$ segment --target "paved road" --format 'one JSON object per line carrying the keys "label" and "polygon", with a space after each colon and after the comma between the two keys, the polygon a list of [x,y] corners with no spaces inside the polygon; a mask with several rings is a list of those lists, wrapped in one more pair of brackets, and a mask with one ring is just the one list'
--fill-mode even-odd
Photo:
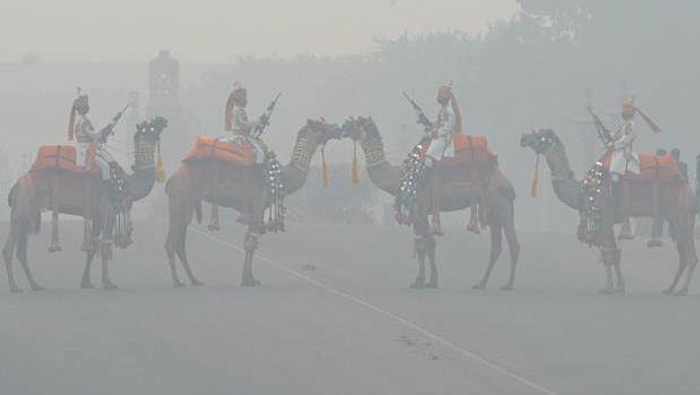
{"label": "paved road", "polygon": [[[0,283],[0,394],[458,394],[697,394],[700,389],[698,368],[700,317],[700,300],[696,292],[684,298],[662,296],[659,291],[669,284],[676,260],[672,246],[650,251],[642,247],[643,239],[625,244],[624,265],[629,291],[627,295],[597,295],[604,276],[595,251],[577,243],[571,235],[534,233],[520,234],[523,248],[515,292],[504,293],[497,290],[507,277],[507,253],[502,257],[488,290],[481,292],[470,289],[479,279],[488,254],[488,238],[453,229],[439,242],[441,289],[421,291],[408,288],[417,268],[411,256],[411,235],[407,230],[369,226],[288,224],[289,233],[265,236],[255,269],[263,287],[239,288],[241,255],[237,248],[243,236],[241,229],[227,224],[219,234],[191,233],[188,247],[196,273],[207,284],[203,287],[172,288],[163,251],[164,225],[138,222],[135,246],[126,251],[118,251],[112,266],[112,278],[120,287],[117,291],[77,290],[83,258],[75,249],[80,241],[80,223],[63,224],[64,253],[47,255],[48,231],[31,240],[30,258],[35,274],[48,291],[9,294],[4,277]],[[7,226],[1,223],[0,236],[4,239]],[[98,269],[92,279],[99,284]]]}

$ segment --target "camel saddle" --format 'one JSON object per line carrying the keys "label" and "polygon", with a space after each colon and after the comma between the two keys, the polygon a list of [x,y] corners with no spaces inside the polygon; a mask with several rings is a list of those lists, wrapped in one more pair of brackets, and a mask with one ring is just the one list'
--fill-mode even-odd
{"label": "camel saddle", "polygon": [[241,166],[251,166],[254,162],[254,158],[253,147],[245,136],[235,135],[228,140],[222,140],[212,137],[198,137],[193,148],[187,153],[183,160],[185,162],[197,159],[215,159],[224,161]]}
{"label": "camel saddle", "polygon": [[96,150],[94,146],[89,147],[86,163],[87,167],[80,167],[76,166],[76,148],[72,145],[47,145],[40,147],[37,155],[32,167],[32,171],[37,171],[53,169],[58,169],[76,173],[85,174],[100,175],[100,170],[94,160]]}
{"label": "camel saddle", "polygon": [[[448,157],[444,157],[438,162],[442,165],[481,164],[485,165],[495,162],[495,155],[491,153],[488,147],[488,143],[486,137],[482,135],[467,135],[463,133],[455,133],[453,138],[454,150],[454,156]],[[425,156],[428,148],[427,143],[423,148],[422,155]]]}
{"label": "camel saddle", "polygon": [[[640,173],[626,172],[624,178],[631,181],[644,181],[648,182],[657,181],[663,182],[676,181],[683,181],[684,177],[679,168],[674,158],[670,155],[656,156],[644,153],[638,154]],[[602,162],[605,169],[609,169],[612,157],[612,153],[606,153],[602,159]]]}

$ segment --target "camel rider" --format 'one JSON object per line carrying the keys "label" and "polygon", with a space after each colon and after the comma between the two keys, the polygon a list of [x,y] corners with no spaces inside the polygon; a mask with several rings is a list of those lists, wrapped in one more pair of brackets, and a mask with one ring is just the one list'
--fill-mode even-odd
{"label": "camel rider", "polygon": [[[233,136],[221,138],[219,140],[234,143],[240,140],[241,137],[247,140],[250,145],[253,152],[253,170],[256,178],[261,188],[266,188],[265,162],[266,158],[265,150],[261,147],[262,141],[259,140],[257,136],[252,135],[264,121],[262,117],[257,120],[250,120],[248,116],[246,108],[247,104],[247,90],[241,86],[239,82],[235,82],[232,91],[227,100],[225,110],[225,131],[233,133]],[[210,231],[219,230],[220,226],[218,205],[215,202],[212,206],[211,217],[208,227]],[[249,223],[249,213],[245,209],[240,212],[237,222],[245,224]]]}
{"label": "camel rider", "polygon": [[612,136],[610,141],[606,144],[607,152],[611,154],[609,170],[613,187],[613,194],[618,196],[621,189],[623,193],[623,198],[622,207],[624,214],[625,220],[619,236],[620,239],[631,239],[634,237],[631,231],[631,227],[627,213],[629,198],[629,193],[627,185],[623,183],[625,173],[629,172],[636,174],[640,173],[639,159],[633,148],[637,135],[634,130],[634,123],[633,119],[636,113],[639,113],[655,134],[660,131],[658,126],[635,106],[632,101],[628,101],[623,104],[621,115],[623,122]]}
{"label": "camel rider", "polygon": [[108,185],[112,200],[118,200],[122,191],[122,187],[120,181],[112,173],[112,167],[117,166],[116,161],[107,150],[106,143],[107,138],[112,132],[118,121],[121,113],[114,117],[110,123],[100,130],[96,130],[87,115],[89,108],[88,96],[79,93],[79,97],[74,100],[69,120],[68,139],[76,141],[76,166],[81,167],[87,167],[88,151],[91,146],[95,146],[95,162],[100,169],[102,181]]}
{"label": "camel rider", "polygon": [[441,85],[438,89],[436,100],[439,104],[436,120],[431,125],[425,129],[426,135],[425,140],[429,140],[429,144],[424,161],[425,167],[425,182],[432,190],[432,211],[433,219],[432,224],[434,233],[439,235],[443,234],[441,227],[439,216],[439,198],[436,188],[432,185],[434,174],[434,168],[439,161],[444,157],[450,157],[454,156],[454,152],[453,139],[456,132],[461,129],[461,119],[455,97],[450,86],[445,85]]}
{"label": "camel rider", "polygon": [[611,141],[607,143],[607,149],[611,154],[610,171],[613,182],[619,182],[626,172],[639,173],[639,159],[633,148],[634,141],[636,140],[637,136],[633,128],[634,124],[633,119],[637,108],[630,102],[625,102],[623,106],[622,113],[623,122],[613,135]]}
{"label": "camel rider", "polygon": [[264,170],[264,166],[266,155],[257,136],[251,135],[264,121],[262,118],[254,120],[250,120],[246,109],[247,103],[247,90],[241,86],[237,81],[234,88],[227,101],[226,106],[226,114],[225,127],[226,131],[232,131],[234,136],[226,140],[233,140],[237,136],[244,136],[250,144],[253,151],[254,167],[256,175],[261,182],[265,181]]}
{"label": "camel rider", "polygon": [[454,95],[450,87],[444,85],[439,87],[437,97],[439,107],[436,119],[431,128],[426,128],[427,137],[430,141],[425,160],[426,174],[432,175],[433,166],[444,157],[449,157],[454,156],[453,138],[457,128],[457,116],[454,110],[450,105],[454,99]]}

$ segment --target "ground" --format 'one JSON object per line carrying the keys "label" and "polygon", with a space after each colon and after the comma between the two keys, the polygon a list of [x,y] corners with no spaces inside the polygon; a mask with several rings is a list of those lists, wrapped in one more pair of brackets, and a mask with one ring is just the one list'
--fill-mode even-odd
{"label": "ground", "polygon": [[[628,295],[597,295],[605,276],[595,251],[577,242],[572,234],[521,233],[522,252],[515,292],[498,292],[507,275],[507,251],[503,255],[486,292],[470,289],[479,280],[488,255],[488,235],[476,236],[460,229],[450,229],[439,242],[440,289],[416,290],[408,288],[416,273],[409,230],[375,226],[288,224],[288,233],[265,236],[255,268],[263,287],[240,288],[242,228],[227,224],[216,234],[199,231],[190,235],[189,251],[195,272],[207,284],[202,287],[172,288],[164,252],[165,223],[137,222],[134,245],[126,251],[117,251],[111,277],[120,287],[117,291],[78,290],[83,257],[78,253],[80,222],[63,223],[63,254],[47,255],[48,231],[31,240],[30,260],[38,280],[48,291],[10,294],[5,281],[0,282],[0,393],[15,394],[450,394],[696,394],[700,384],[696,364],[700,350],[696,337],[700,322],[697,279],[689,297],[671,297],[660,295],[671,279],[677,261],[672,246],[647,251],[641,239],[623,244],[623,267],[627,277]],[[94,284],[99,284],[99,265],[93,273]],[[8,224],[2,223],[0,237],[4,237]],[[17,272],[21,285],[27,288],[23,277]]]}

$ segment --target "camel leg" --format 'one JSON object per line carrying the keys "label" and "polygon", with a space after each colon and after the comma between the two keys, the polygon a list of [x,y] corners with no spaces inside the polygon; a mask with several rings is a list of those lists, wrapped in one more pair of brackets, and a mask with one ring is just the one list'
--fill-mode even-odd
{"label": "camel leg", "polygon": [[510,255],[511,259],[511,268],[508,283],[501,287],[501,290],[512,290],[514,286],[515,277],[516,273],[516,268],[519,256],[520,248],[514,226],[513,222],[509,220],[504,226],[504,231],[507,242]]}
{"label": "camel leg", "polygon": [[81,289],[90,289],[95,288],[91,281],[90,271],[92,263],[97,252],[96,248],[91,249],[87,248],[86,253],[86,261],[84,269],[82,275],[80,286]]}
{"label": "camel leg", "polygon": [[115,289],[118,287],[111,281],[109,274],[109,261],[112,257],[112,245],[105,243],[100,246],[100,254],[102,261],[102,276],[101,280],[102,284],[102,288],[110,290]]}
{"label": "camel leg", "polygon": [[49,253],[59,252],[63,250],[60,245],[59,226],[58,222],[59,220],[59,214],[55,205],[52,210],[51,231],[51,241],[50,245],[48,249]]}
{"label": "camel leg", "polygon": [[[620,250],[615,247],[617,246],[610,247],[609,245],[601,248],[602,261],[605,267],[606,275],[606,285],[599,293],[625,293],[625,285],[620,266],[621,255]],[[616,282],[614,281],[615,277],[618,278]]]}
{"label": "camel leg", "polygon": [[219,209],[218,205],[214,204],[212,204],[210,220],[208,227],[209,232],[210,231],[216,231],[220,230]]}
{"label": "camel leg", "polygon": [[697,265],[697,257],[689,256],[688,255],[686,263],[687,267],[686,274],[686,278],[682,287],[676,294],[676,295],[680,296],[684,296],[688,294],[690,282],[693,276],[695,269]]}
{"label": "camel leg", "polygon": [[60,244],[59,228],[58,227],[59,214],[57,198],[56,194],[58,189],[58,177],[54,175],[51,180],[50,201],[50,205],[52,213],[51,224],[51,240],[50,245],[48,249],[49,253],[59,252],[62,251]]}
{"label": "camel leg", "polygon": [[[189,262],[186,249],[187,223],[179,229],[179,230],[177,243],[174,250],[181,262],[190,281],[193,286],[199,286],[204,284],[203,282],[197,279],[194,275]],[[174,280],[177,278],[175,276]]]}
{"label": "camel leg", "polygon": [[478,213],[477,204],[475,203],[471,205],[470,210],[470,217],[469,221],[467,225],[467,229],[468,231],[473,233],[478,234],[480,233],[480,227],[477,220],[478,216]]}
{"label": "camel leg", "polygon": [[606,278],[606,283],[604,288],[598,292],[605,294],[609,294],[613,292],[612,265],[608,263],[604,252],[601,252],[603,263],[605,268]]}
{"label": "camel leg", "polygon": [[672,293],[684,271],[686,272],[686,278],[681,288],[674,294],[679,295],[687,295],[692,277],[698,260],[695,249],[694,239],[691,226],[690,229],[681,229],[678,227],[675,228],[680,231],[676,234],[677,240],[677,248],[679,256],[679,265],[673,283],[665,293],[669,294]]}
{"label": "camel leg", "polygon": [[426,236],[416,236],[414,240],[414,250],[417,257],[419,270],[415,282],[411,284],[411,288],[422,289],[420,288],[425,288],[425,261],[427,250]]}
{"label": "camel leg", "polygon": [[17,236],[18,230],[13,226],[11,226],[11,229],[2,252],[3,258],[5,263],[6,271],[8,282],[11,292],[16,293],[22,292],[21,288],[17,286],[15,281],[12,262],[13,256],[14,251],[17,243]]}
{"label": "camel leg", "polygon": [[97,253],[97,241],[100,234],[101,224],[97,221],[93,221],[88,219],[84,219],[84,224],[83,249],[86,254],[85,266],[83,270],[80,286],[83,289],[92,289],[94,286],[91,281],[91,277],[90,273],[92,264]]}
{"label": "camel leg", "polygon": [[103,289],[116,289],[117,287],[111,280],[109,274],[109,262],[113,257],[113,230],[115,217],[111,217],[107,219],[107,223],[103,226],[102,237],[99,248],[102,261],[102,275],[101,280]]}
{"label": "camel leg", "polygon": [[92,200],[91,195],[91,182],[87,181],[84,185],[84,197],[85,201],[84,206],[83,223],[84,227],[82,244],[81,245],[80,250],[85,252],[89,252],[92,234],[92,221],[90,217],[91,211]]}
{"label": "camel leg", "polygon": [[614,292],[619,293],[625,293],[625,284],[621,269],[621,249],[614,249],[612,258],[613,260],[613,265],[617,279],[615,287]]}
{"label": "camel leg", "polygon": [[168,260],[169,265],[171,272],[171,276],[173,283],[173,287],[182,287],[186,285],[179,279],[177,272],[175,259],[176,253],[172,250],[166,249]]}
{"label": "camel leg", "polygon": [[427,246],[427,256],[430,262],[430,266],[431,270],[429,282],[426,284],[426,288],[438,288],[438,271],[436,261],[436,241],[434,237],[430,237],[426,239]]}
{"label": "camel leg", "polygon": [[688,234],[688,242],[686,252],[686,261],[688,266],[687,275],[684,285],[680,291],[681,295],[685,295],[688,293],[690,282],[692,279],[693,274],[698,262],[697,252],[695,246],[695,239],[693,234],[694,230],[694,223],[691,223],[690,229],[687,234]]}
{"label": "camel leg", "polygon": [[176,250],[176,252],[181,262],[190,281],[193,286],[200,286],[204,284],[203,282],[197,279],[194,275],[189,263],[186,251],[186,246],[184,243],[181,247]]}
{"label": "camel leg", "polygon": [[258,280],[255,279],[253,273],[252,268],[252,264],[254,253],[258,246],[258,240],[260,235],[257,233],[249,230],[246,234],[244,242],[245,257],[243,270],[242,275],[242,279],[241,286],[257,286],[261,284]]}
{"label": "camel leg", "polygon": [[181,287],[185,285],[178,277],[176,265],[176,252],[179,246],[178,244],[185,238],[180,236],[180,235],[186,231],[187,224],[182,224],[172,218],[171,217],[169,225],[168,233],[165,245],[166,254],[168,258],[169,268],[170,266],[172,280],[175,287]]}
{"label": "camel leg", "polygon": [[27,225],[27,229],[22,229],[18,236],[17,257],[26,276],[31,288],[36,291],[46,289],[37,284],[32,274],[28,264],[28,257],[27,252],[29,232]]}
{"label": "camel leg", "polygon": [[491,240],[491,248],[488,265],[480,283],[472,287],[475,289],[483,289],[485,288],[496,262],[498,259],[502,251],[502,229],[501,225],[496,225],[492,224],[490,228]]}

